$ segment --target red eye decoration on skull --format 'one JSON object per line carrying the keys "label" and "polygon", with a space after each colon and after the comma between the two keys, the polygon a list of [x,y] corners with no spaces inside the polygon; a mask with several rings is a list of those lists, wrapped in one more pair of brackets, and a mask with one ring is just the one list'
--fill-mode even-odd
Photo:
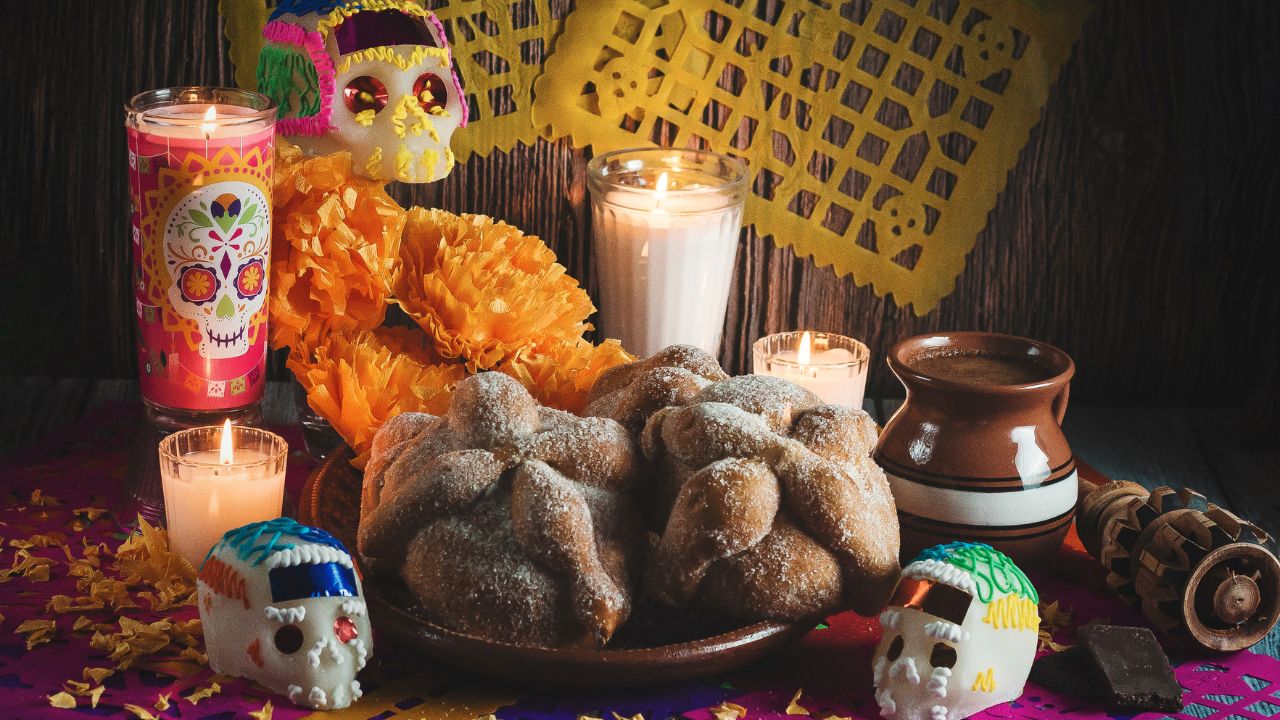
{"label": "red eye decoration on skull", "polygon": [[353,621],[348,616],[339,616],[334,623],[334,632],[339,642],[345,644],[358,636],[358,630]]}
{"label": "red eye decoration on skull", "polygon": [[220,282],[212,268],[200,265],[190,265],[180,271],[178,285],[182,298],[191,303],[199,305],[212,300],[215,296],[220,286]]}
{"label": "red eye decoration on skull", "polygon": [[346,106],[353,114],[368,110],[378,112],[386,106],[388,101],[388,94],[384,84],[375,77],[365,75],[352,79],[343,90],[343,98]]}
{"label": "red eye decoration on skull", "polygon": [[241,266],[234,281],[237,293],[241,299],[252,299],[262,292],[265,279],[265,268],[261,259],[252,259]]}
{"label": "red eye decoration on skull", "polygon": [[443,107],[447,100],[447,93],[445,83],[439,76],[432,73],[424,73],[415,81],[413,89],[420,105],[425,112],[431,113],[434,108]]}

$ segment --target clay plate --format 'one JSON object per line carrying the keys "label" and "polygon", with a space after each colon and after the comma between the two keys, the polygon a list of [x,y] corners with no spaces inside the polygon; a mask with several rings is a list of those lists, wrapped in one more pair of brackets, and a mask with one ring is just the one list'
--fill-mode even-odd
{"label": "clay plate", "polygon": [[[706,614],[679,614],[671,610],[642,606],[635,608],[631,619],[606,649],[553,649],[503,643],[457,633],[429,621],[404,586],[393,576],[362,566],[366,599],[379,642],[391,641],[403,649],[462,669],[515,682],[587,688],[653,685],[721,673],[759,659],[809,631],[815,623],[762,622],[743,626],[741,622]],[[351,450],[345,447],[333,452],[308,480],[299,499],[299,521],[329,530],[354,551],[361,492],[361,474],[350,466]]]}

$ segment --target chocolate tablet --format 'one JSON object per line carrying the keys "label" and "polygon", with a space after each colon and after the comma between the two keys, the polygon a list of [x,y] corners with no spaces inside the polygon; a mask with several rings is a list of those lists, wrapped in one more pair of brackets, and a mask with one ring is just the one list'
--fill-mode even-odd
{"label": "chocolate tablet", "polygon": [[1038,658],[1033,665],[1029,677],[1030,681],[1058,692],[1081,698],[1095,698],[1094,665],[1087,651],[1082,646],[1073,646],[1059,652]]}
{"label": "chocolate tablet", "polygon": [[1111,709],[1152,710],[1174,712],[1182,710],[1182,688],[1175,679],[1167,657],[1151,631],[1145,628],[1116,626],[1096,624],[1082,626],[1076,631],[1080,646],[1087,652],[1094,667],[1100,697]]}

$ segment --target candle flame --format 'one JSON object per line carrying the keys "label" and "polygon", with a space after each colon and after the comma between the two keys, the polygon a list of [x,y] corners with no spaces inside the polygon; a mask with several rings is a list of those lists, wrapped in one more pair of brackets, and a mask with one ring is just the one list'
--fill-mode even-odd
{"label": "candle flame", "polygon": [[233,452],[233,442],[230,419],[228,418],[224,423],[220,438],[220,445],[219,460],[222,465],[231,465],[234,459]]}
{"label": "candle flame", "polygon": [[805,331],[802,336],[797,353],[797,362],[801,365],[808,365],[811,361],[811,341],[810,332]]}
{"label": "candle flame", "polygon": [[668,189],[669,179],[668,173],[664,171],[660,173],[659,177],[656,184],[655,193],[655,199],[654,203],[655,210],[661,210],[661,205],[666,193]]}
{"label": "candle flame", "polygon": [[213,121],[217,119],[216,106],[210,105],[203,117],[204,122],[201,125],[201,131],[205,134],[206,138],[215,130],[216,125]]}

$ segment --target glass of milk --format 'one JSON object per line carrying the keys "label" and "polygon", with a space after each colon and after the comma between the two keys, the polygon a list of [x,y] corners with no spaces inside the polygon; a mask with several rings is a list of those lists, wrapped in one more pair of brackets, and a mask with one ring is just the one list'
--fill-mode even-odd
{"label": "glass of milk", "polygon": [[159,451],[166,526],[171,549],[184,557],[198,570],[209,550],[226,532],[250,523],[273,519],[281,516],[288,446],[283,438],[267,431],[243,426],[231,426],[229,420],[222,426],[198,427],[174,433],[160,442]]}
{"label": "glass of milk", "polygon": [[671,344],[692,344],[718,356],[749,180],[746,164],[740,159],[717,153],[688,149],[642,148],[613,151],[591,159],[587,171],[593,210],[593,252],[597,260],[601,290],[600,315],[603,334],[618,339],[629,352],[645,357]]}

